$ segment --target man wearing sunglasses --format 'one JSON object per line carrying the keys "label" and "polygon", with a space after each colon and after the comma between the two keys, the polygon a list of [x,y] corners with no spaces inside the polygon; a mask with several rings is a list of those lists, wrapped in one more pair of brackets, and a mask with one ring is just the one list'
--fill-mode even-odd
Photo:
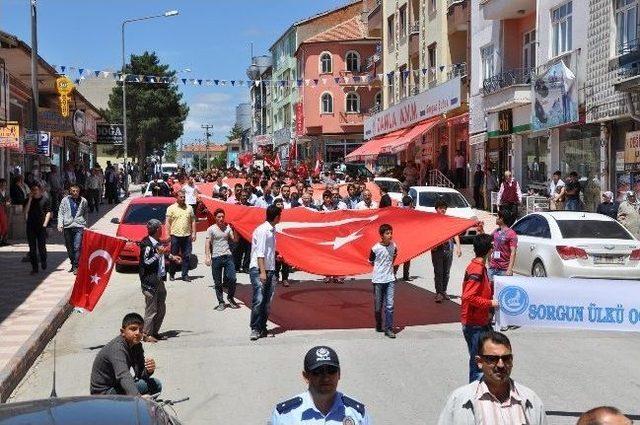
{"label": "man wearing sunglasses", "polygon": [[274,408],[270,425],[325,424],[369,425],[371,421],[368,414],[365,410],[365,405],[337,391],[337,387],[340,376],[340,366],[337,354],[330,347],[322,346],[317,346],[308,351],[304,360],[304,369],[302,374],[308,385],[309,390],[289,400],[280,403]]}
{"label": "man wearing sunglasses", "polygon": [[547,425],[544,407],[539,397],[530,389],[514,381],[510,377],[513,365],[513,355],[510,341],[504,334],[490,330],[481,336],[479,342],[479,351],[475,359],[483,374],[482,378],[455,390],[450,396],[439,418],[438,425],[468,425],[483,424],[492,425],[496,424],[515,425]]}

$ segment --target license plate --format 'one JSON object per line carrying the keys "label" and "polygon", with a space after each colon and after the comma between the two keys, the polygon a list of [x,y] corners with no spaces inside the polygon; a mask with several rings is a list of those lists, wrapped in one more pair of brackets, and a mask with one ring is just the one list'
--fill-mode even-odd
{"label": "license plate", "polygon": [[594,264],[624,264],[624,256],[617,256],[619,255],[614,256],[610,255],[608,256],[604,256],[594,255],[593,258]]}

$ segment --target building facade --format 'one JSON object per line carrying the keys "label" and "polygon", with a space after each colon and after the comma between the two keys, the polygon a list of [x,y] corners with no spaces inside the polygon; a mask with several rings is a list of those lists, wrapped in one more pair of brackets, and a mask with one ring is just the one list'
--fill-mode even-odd
{"label": "building facade", "polygon": [[298,89],[300,102],[296,107],[296,118],[301,124],[295,128],[297,134],[299,159],[314,158],[318,152],[327,164],[343,161],[345,156],[363,144],[363,126],[365,113],[381,101],[382,92],[370,84],[374,75],[367,71],[364,61],[375,53],[379,40],[369,38],[361,15],[357,15],[303,42],[296,53],[302,83]]}

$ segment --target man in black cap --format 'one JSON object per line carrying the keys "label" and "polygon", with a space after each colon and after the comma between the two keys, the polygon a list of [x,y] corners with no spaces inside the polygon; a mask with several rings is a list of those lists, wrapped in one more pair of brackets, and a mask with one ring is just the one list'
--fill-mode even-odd
{"label": "man in black cap", "polygon": [[363,404],[337,391],[337,387],[340,376],[340,365],[338,357],[334,350],[326,346],[316,346],[307,352],[304,361],[304,369],[302,374],[308,385],[309,390],[289,400],[277,404],[272,414],[271,425],[316,424],[329,424],[334,423],[350,425],[369,425],[371,420]]}

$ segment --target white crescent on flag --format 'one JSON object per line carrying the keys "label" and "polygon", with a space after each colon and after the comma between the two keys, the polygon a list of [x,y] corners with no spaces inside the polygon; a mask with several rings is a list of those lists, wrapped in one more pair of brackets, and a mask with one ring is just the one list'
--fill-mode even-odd
{"label": "white crescent on flag", "polygon": [[[107,272],[112,269],[113,261],[111,255],[105,250],[100,249],[93,252],[90,256],[88,262],[88,268],[91,269],[91,264],[94,259],[98,257],[104,258],[107,262],[107,267],[105,271],[101,275]],[[97,273],[90,277],[93,284],[99,283],[100,277]]]}

